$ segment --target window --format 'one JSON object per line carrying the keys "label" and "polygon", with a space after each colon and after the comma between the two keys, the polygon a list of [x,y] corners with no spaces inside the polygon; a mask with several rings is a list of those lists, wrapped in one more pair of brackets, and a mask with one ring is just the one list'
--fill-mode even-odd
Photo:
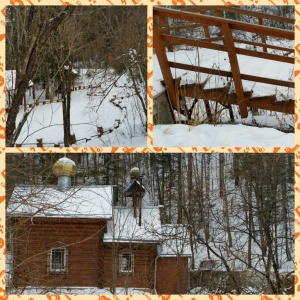
{"label": "window", "polygon": [[66,272],[66,265],[67,261],[66,248],[53,248],[51,249],[50,250],[50,272],[58,273],[62,273]]}
{"label": "window", "polygon": [[132,254],[128,252],[125,252],[120,254],[120,272],[123,273],[132,273],[133,271],[133,256]]}

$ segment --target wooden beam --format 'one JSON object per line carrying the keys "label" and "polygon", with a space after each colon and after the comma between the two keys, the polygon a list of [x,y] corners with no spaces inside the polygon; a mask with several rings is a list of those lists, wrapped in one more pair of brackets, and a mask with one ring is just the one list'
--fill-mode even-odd
{"label": "wooden beam", "polygon": [[[232,93],[228,94],[228,90],[226,87],[224,88],[202,89],[199,84],[189,84],[185,85],[181,85],[180,88],[180,92],[181,96],[186,97],[190,97],[198,99],[208,100],[215,101],[226,104],[231,104],[238,105],[238,102],[236,93]],[[244,92],[244,100],[251,98],[253,92],[249,91],[245,91],[247,92]]]}
{"label": "wooden beam", "polygon": [[[162,73],[166,86],[168,97],[171,107],[176,106],[177,102],[176,99],[179,95],[176,95],[175,85],[173,79],[166,53],[165,48],[162,41],[160,37],[160,34],[157,22],[155,17],[153,20],[154,47]],[[175,121],[175,117],[173,114],[173,118]]]}
{"label": "wooden beam", "polygon": [[235,44],[236,43],[240,43],[252,45],[260,47],[265,47],[271,49],[283,51],[287,52],[294,53],[294,48],[291,49],[291,48],[282,47],[273,45],[260,43],[256,42],[253,42],[241,39],[234,39]]}
{"label": "wooden beam", "polygon": [[[199,88],[199,84],[189,84],[185,85],[180,85],[180,93],[182,97],[190,97],[198,99],[208,100],[218,102],[224,104],[238,105],[238,102],[236,93],[232,93],[228,94],[228,90],[225,88],[221,88],[207,89],[203,90]],[[244,102],[248,107],[267,110],[285,113],[290,114],[294,114],[295,100],[276,101],[275,95],[256,97],[252,97],[252,91],[244,91]]]}
{"label": "wooden beam", "polygon": [[[262,43],[266,45],[266,39],[265,35],[261,35],[261,37]],[[264,23],[263,24],[263,19],[260,17],[258,17],[258,19],[259,25],[263,25]],[[265,46],[263,46],[263,51],[266,52],[267,52],[267,47]]]}
{"label": "wooden beam", "polygon": [[176,19],[184,20],[209,26],[220,26],[225,23],[229,25],[231,29],[233,29],[260,34],[263,34],[267,36],[272,36],[286,39],[290,40],[294,40],[294,31],[287,30],[269,27],[255,24],[251,24],[233,20],[211,16],[198,14],[184,11],[167,8],[157,7],[153,7],[153,16],[164,17],[168,17]]}
{"label": "wooden beam", "polygon": [[[227,52],[226,45],[222,45],[208,42],[201,40],[195,40],[173,36],[167,35],[161,35],[162,40],[168,43],[175,45],[180,45],[184,44],[190,46],[199,47],[226,52]],[[235,47],[235,52],[238,54],[243,55],[265,59],[278,61],[286,63],[294,64],[295,59],[292,57],[283,56],[269,53],[255,51],[241,48]],[[259,43],[249,42],[242,40],[234,40],[234,42],[239,42],[247,44],[256,45],[262,47],[266,45]],[[284,48],[279,50],[287,51],[289,50],[292,51],[294,50]],[[269,48],[274,48],[273,46]]]}
{"label": "wooden beam", "polygon": [[186,9],[183,9],[183,11],[196,12],[212,10],[221,10],[223,11],[252,16],[259,18],[267,19],[276,21],[284,23],[294,24],[295,23],[294,19],[287,18],[279,16],[273,15],[247,10],[234,7],[230,6],[193,6],[195,7],[190,7]]}
{"label": "wooden beam", "polygon": [[224,36],[225,38],[224,43],[227,47],[228,55],[231,67],[232,74],[235,88],[237,94],[240,111],[241,118],[247,118],[248,114],[247,107],[244,103],[244,93],[241,76],[240,77],[240,72],[239,65],[236,52],[235,50],[233,36],[228,24],[224,23],[223,23],[221,28]]}
{"label": "wooden beam", "polygon": [[254,108],[262,109],[267,110],[285,113],[288,114],[294,114],[295,101],[293,100],[287,100],[274,102],[272,101],[262,100],[260,96],[256,98],[254,97],[247,100],[247,106]]}
{"label": "wooden beam", "polygon": [[[186,64],[178,63],[169,61],[169,66],[172,68],[182,69],[184,70],[203,73],[208,74],[212,74],[212,75],[228,77],[232,78],[233,76],[231,71],[227,71],[223,70],[207,68],[203,67]],[[287,87],[294,88],[295,83],[290,81],[285,81],[269,78],[259,77],[254,75],[240,74],[241,79],[244,80],[263,83],[268,84]]]}

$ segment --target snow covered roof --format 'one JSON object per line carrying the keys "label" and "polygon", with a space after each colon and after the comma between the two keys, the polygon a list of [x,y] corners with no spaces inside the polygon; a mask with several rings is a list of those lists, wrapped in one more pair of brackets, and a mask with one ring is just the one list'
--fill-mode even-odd
{"label": "snow covered roof", "polygon": [[14,190],[7,208],[7,215],[16,217],[81,218],[108,219],[107,233],[104,236],[104,242],[120,242],[155,243],[159,244],[158,249],[160,256],[190,256],[189,238],[188,233],[184,226],[176,225],[161,225],[160,216],[160,207],[156,206],[147,206],[142,208],[141,226],[139,226],[139,218],[134,218],[134,210],[132,206],[130,207],[121,206],[112,208],[112,186],[100,186],[74,187],[64,192],[59,191],[56,187],[41,186],[18,185]]}
{"label": "snow covered roof", "polygon": [[139,181],[135,180],[134,180],[132,184],[125,190],[125,196],[128,197],[132,196],[131,193],[134,190],[141,189],[142,194],[146,193],[145,192],[145,188]]}
{"label": "snow covered roof", "polygon": [[84,218],[109,219],[112,217],[112,200],[113,196],[112,191],[112,186],[100,186],[78,187],[74,187],[64,192],[59,191],[56,187],[19,185],[15,188],[12,195],[7,208],[7,214],[14,216],[43,217]]}
{"label": "snow covered roof", "polygon": [[107,242],[117,241],[120,242],[160,242],[160,233],[161,229],[160,214],[159,207],[148,206],[150,207],[143,207],[142,212],[141,226],[138,225],[139,218],[134,218],[133,214],[134,212],[132,207],[118,207],[113,209],[113,221],[108,222],[108,227],[107,232],[104,237],[104,241]]}
{"label": "snow covered roof", "polygon": [[59,159],[58,162],[62,162],[68,164],[70,164],[76,166],[76,165],[74,161],[66,157],[63,157]]}

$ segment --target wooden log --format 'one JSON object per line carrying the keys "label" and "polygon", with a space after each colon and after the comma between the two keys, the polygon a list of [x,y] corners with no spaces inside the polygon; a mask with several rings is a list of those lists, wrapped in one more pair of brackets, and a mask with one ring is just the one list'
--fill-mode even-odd
{"label": "wooden log", "polygon": [[71,145],[76,143],[76,138],[75,134],[70,134],[70,143]]}
{"label": "wooden log", "polygon": [[103,132],[103,127],[97,127],[98,135],[98,137],[101,137],[103,135],[104,131]]}
{"label": "wooden log", "polygon": [[41,139],[37,139],[37,147],[43,147],[43,138],[39,138]]}

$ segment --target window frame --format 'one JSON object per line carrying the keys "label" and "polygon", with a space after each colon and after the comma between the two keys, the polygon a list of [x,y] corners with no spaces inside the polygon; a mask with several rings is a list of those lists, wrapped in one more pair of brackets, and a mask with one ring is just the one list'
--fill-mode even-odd
{"label": "window frame", "polygon": [[[121,274],[132,274],[134,271],[134,256],[132,252],[127,251],[119,254],[119,270]],[[123,264],[125,257],[125,256],[129,256],[130,264],[130,268],[131,269],[127,268],[129,264],[126,261],[126,268],[124,268],[124,264]]]}
{"label": "window frame", "polygon": [[[50,252],[49,259],[50,259],[49,264],[49,272],[52,274],[63,274],[67,273],[67,248],[65,247],[52,247],[54,248],[50,248]],[[53,266],[55,263],[53,260],[53,256],[55,251],[61,251],[62,253],[62,261],[63,265],[61,266],[64,268],[56,268]]]}

